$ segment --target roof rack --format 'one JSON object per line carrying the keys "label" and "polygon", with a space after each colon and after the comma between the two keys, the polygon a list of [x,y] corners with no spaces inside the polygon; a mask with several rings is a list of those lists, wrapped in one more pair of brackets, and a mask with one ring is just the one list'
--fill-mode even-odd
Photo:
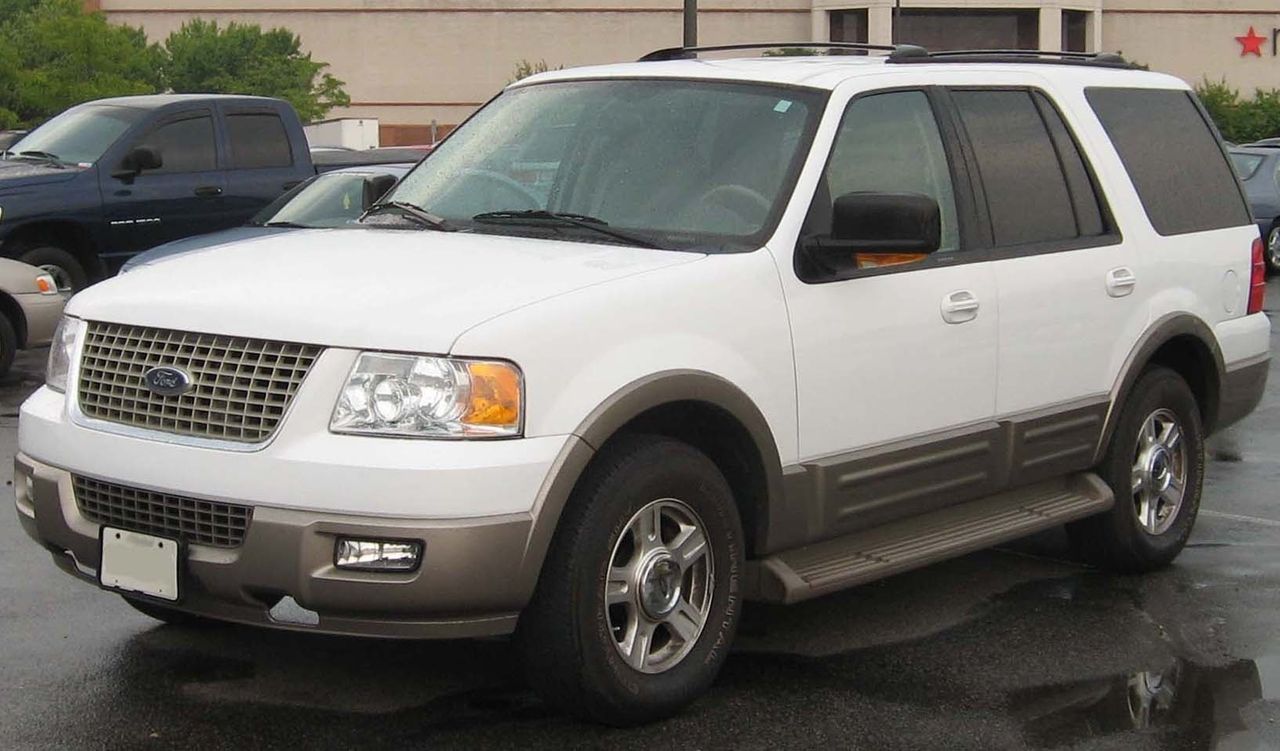
{"label": "roof rack", "polygon": [[923,47],[910,44],[885,45],[844,42],[771,42],[664,48],[649,53],[640,58],[640,62],[696,59],[699,53],[744,50],[780,49],[785,48],[887,52],[886,61],[892,63],[1018,63],[1037,62],[1053,64],[1080,65],[1132,69],[1133,65],[1116,53],[1091,53],[1064,51],[1009,49],[961,50],[931,52]]}
{"label": "roof rack", "polygon": [[639,58],[639,62],[666,61],[672,60],[695,59],[699,53],[740,50],[793,48],[804,49],[822,49],[889,52],[891,57],[898,55],[929,54],[923,48],[912,45],[884,45],[844,42],[772,42],[768,43],[745,43],[687,47],[676,47],[660,49],[649,53]]}

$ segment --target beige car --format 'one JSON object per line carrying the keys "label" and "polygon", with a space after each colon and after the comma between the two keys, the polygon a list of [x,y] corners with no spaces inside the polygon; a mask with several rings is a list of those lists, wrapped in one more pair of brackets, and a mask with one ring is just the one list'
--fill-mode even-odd
{"label": "beige car", "polygon": [[7,373],[18,350],[44,346],[49,343],[62,312],[66,299],[58,290],[53,277],[41,269],[15,260],[0,258],[0,375]]}

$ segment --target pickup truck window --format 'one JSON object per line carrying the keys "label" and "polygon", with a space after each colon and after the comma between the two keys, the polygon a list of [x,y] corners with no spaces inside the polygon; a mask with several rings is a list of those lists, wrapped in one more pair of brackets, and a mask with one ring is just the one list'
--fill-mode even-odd
{"label": "pickup truck window", "polygon": [[555,235],[599,242],[603,235],[587,228],[547,218],[546,212],[572,215],[666,248],[734,252],[759,247],[778,221],[827,96],[825,92],[773,85],[710,81],[613,79],[556,82],[530,85],[506,91],[455,132],[396,187],[386,200],[411,203],[472,231],[539,236]]}
{"label": "pickup truck window", "polygon": [[267,113],[231,114],[226,120],[230,139],[232,168],[243,169],[289,167],[293,164],[290,142],[283,123],[277,115]]}
{"label": "pickup truck window", "polygon": [[10,147],[14,152],[37,151],[51,154],[64,163],[91,164],[97,162],[105,152],[130,127],[148,115],[148,110],[108,105],[87,105],[68,110],[50,120]]}
{"label": "pickup truck window", "polygon": [[138,142],[158,149],[162,159],[162,167],[153,173],[186,173],[216,170],[216,156],[214,130],[212,118],[206,115],[183,119],[163,124],[144,137]]}

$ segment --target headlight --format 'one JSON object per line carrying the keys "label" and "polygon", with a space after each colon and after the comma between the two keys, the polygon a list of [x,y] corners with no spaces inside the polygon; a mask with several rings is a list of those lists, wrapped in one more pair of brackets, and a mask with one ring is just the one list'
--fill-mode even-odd
{"label": "headlight", "polygon": [[522,375],[516,366],[507,362],[377,353],[368,352],[360,355],[335,406],[330,425],[332,432],[430,438],[481,438],[518,436],[521,429]]}
{"label": "headlight", "polygon": [[69,375],[71,361],[79,334],[84,325],[82,320],[63,315],[56,328],[51,342],[46,374],[46,385],[54,391],[65,393]]}

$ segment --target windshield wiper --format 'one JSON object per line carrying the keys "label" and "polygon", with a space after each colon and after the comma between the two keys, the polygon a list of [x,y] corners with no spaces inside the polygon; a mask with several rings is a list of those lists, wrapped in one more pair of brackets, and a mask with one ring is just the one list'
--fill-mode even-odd
{"label": "windshield wiper", "polygon": [[258,223],[257,226],[267,227],[290,228],[305,229],[314,227],[310,225],[289,221],[270,221],[263,223]]}
{"label": "windshield wiper", "polygon": [[666,248],[652,240],[641,235],[610,228],[607,222],[599,218],[580,214],[555,212],[538,209],[533,210],[514,210],[485,212],[472,217],[473,221],[492,224],[525,224],[529,225],[550,224],[582,228],[623,241],[629,244],[648,248],[665,250]]}
{"label": "windshield wiper", "polygon": [[453,227],[444,219],[413,204],[401,201],[389,201],[377,203],[369,207],[362,216],[361,220],[368,216],[380,213],[393,212],[409,218],[422,226],[442,231],[454,231]]}
{"label": "windshield wiper", "polygon": [[43,160],[59,166],[63,166],[63,160],[56,155],[48,152],[37,150],[26,150],[19,152],[5,152],[12,155],[22,157],[29,157]]}

